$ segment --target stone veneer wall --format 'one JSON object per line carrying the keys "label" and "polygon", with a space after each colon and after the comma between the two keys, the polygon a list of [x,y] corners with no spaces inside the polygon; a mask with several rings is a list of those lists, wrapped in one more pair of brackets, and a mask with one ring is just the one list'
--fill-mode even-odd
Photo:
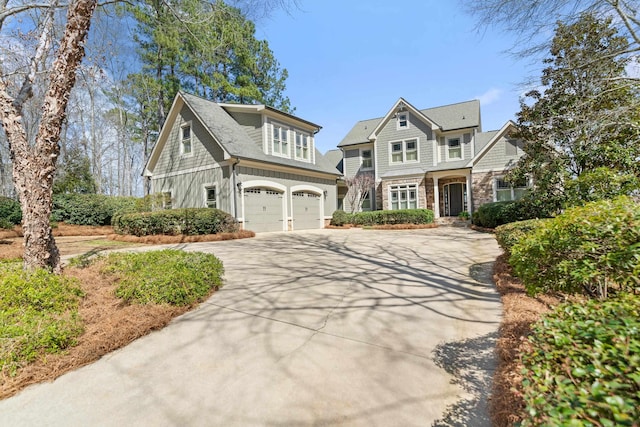
{"label": "stone veneer wall", "polygon": [[438,184],[440,198],[439,202],[440,206],[440,216],[445,216],[444,211],[445,213],[444,198],[444,185],[452,183],[461,183],[466,184],[466,177],[455,177],[453,178],[449,178],[439,179]]}
{"label": "stone veneer wall", "polygon": [[494,178],[498,176],[504,176],[507,171],[501,171],[497,172],[492,172],[472,173],[471,179],[473,188],[472,201],[474,211],[483,204],[493,202],[494,200],[493,188],[494,182]]}
{"label": "stone veneer wall", "polygon": [[382,181],[379,187],[378,195],[380,195],[381,201],[380,209],[387,210],[391,209],[389,198],[389,186],[405,184],[415,184],[419,180],[417,189],[418,207],[423,208],[427,207],[427,194],[426,181],[424,177],[419,178],[415,178],[393,179]]}

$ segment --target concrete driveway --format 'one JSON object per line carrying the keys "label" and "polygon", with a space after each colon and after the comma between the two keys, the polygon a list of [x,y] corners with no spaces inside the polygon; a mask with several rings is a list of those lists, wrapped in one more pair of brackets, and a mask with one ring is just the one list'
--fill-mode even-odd
{"label": "concrete driveway", "polygon": [[179,245],[186,250],[212,252],[224,261],[226,286],[198,309],[179,318],[170,325],[52,383],[33,386],[14,397],[0,402],[0,425],[119,426],[299,426],[303,425],[404,426],[489,426],[485,405],[494,364],[493,350],[501,313],[499,298],[490,281],[491,263],[500,252],[492,236],[456,227],[406,231],[334,230],[264,234],[250,240]]}

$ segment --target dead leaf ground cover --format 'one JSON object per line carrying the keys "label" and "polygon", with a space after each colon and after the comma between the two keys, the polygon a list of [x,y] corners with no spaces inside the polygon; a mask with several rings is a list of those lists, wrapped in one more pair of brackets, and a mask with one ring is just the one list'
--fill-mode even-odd
{"label": "dead leaf ground cover", "polygon": [[[115,296],[115,278],[100,273],[98,264],[82,269],[70,267],[65,268],[64,274],[79,279],[85,295],[79,308],[79,313],[84,322],[85,332],[78,338],[78,344],[60,354],[48,355],[19,370],[15,376],[4,375],[0,377],[0,399],[10,397],[29,385],[54,380],[65,373],[90,363],[108,353],[124,346],[138,338],[165,326],[175,317],[194,308],[194,306],[178,307],[167,305],[146,305],[128,304]],[[61,237],[56,239],[62,254],[84,254],[122,246],[123,242],[96,238],[114,233],[110,227],[63,226],[57,227]],[[126,243],[135,245],[224,240],[254,236],[254,232],[242,232],[221,236],[148,236],[153,238],[147,239],[121,237]],[[0,258],[13,259],[22,256],[22,242],[19,229],[0,233]]]}

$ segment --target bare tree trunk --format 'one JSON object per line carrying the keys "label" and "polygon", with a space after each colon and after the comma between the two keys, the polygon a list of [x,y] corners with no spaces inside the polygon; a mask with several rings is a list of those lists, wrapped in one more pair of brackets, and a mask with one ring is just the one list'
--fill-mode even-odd
{"label": "bare tree trunk", "polygon": [[23,123],[22,110],[24,103],[32,94],[31,85],[34,80],[27,78],[20,93],[15,98],[9,95],[6,81],[0,82],[0,117],[8,138],[13,166],[13,179],[23,209],[24,257],[24,269],[43,267],[60,273],[60,257],[49,222],[52,208],[52,183],[56,168],[56,161],[60,151],[59,143],[62,124],[66,115],[66,108],[71,90],[75,83],[77,69],[84,55],[84,42],[90,27],[91,19],[97,0],[74,0],[69,6],[65,31],[57,51],[55,61],[50,72],[49,84],[42,106],[42,117],[34,146],[29,145]]}

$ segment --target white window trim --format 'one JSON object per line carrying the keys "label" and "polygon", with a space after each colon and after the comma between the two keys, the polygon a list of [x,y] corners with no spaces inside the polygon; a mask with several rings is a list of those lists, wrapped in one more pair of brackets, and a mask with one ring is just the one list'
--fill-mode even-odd
{"label": "white window trim", "polygon": [[[494,176],[492,185],[493,187],[493,202],[498,202],[497,195],[498,188],[497,184],[498,180],[503,180],[503,182],[506,175],[500,175],[498,176]],[[510,201],[516,200],[515,199],[515,192],[514,192],[516,188],[523,188],[530,189],[531,187],[531,179],[527,177],[527,182],[525,187],[515,187],[512,185],[510,185],[511,198]],[[500,189],[503,190],[507,190],[505,189]]]}
{"label": "white window trim", "polygon": [[[193,156],[194,150],[193,126],[191,120],[180,125],[179,137],[180,155],[182,157],[189,157]],[[189,139],[190,145],[190,152],[186,153],[185,154],[184,147],[183,130],[188,127],[190,128],[190,135]]]}
{"label": "white window trim", "polygon": [[[294,146],[293,148],[294,158],[297,160],[306,162],[311,163],[313,162],[313,158],[312,154],[313,150],[313,139],[311,134],[295,129],[294,129],[289,133],[293,134],[293,142]],[[303,137],[303,143],[305,138],[307,142],[307,158],[303,157],[297,157],[297,136],[300,135]]]}
{"label": "white window trim", "polygon": [[[291,158],[291,147],[292,143],[290,135],[293,133],[288,125],[282,123],[276,122],[272,122],[271,125],[270,134],[269,139],[270,137],[271,154],[274,156],[286,158]],[[281,153],[275,152],[274,147],[274,127],[278,127],[285,131],[287,138],[287,150],[285,154]],[[282,134],[280,136],[282,139]],[[295,141],[292,142],[295,144]]]}
{"label": "white window trim", "polygon": [[[363,171],[370,171],[374,169],[373,154],[373,148],[362,148],[359,150],[359,154],[360,170]],[[371,167],[366,168],[362,167],[363,161],[364,160],[363,153],[365,151],[370,151],[371,155],[370,157],[371,163]]]}
{"label": "white window trim", "polygon": [[[388,190],[388,209],[393,211],[392,203],[392,199],[391,195],[394,190],[398,191],[400,186],[405,186],[407,187],[404,191],[410,190],[410,187],[415,187],[416,195],[416,209],[420,209],[420,202],[419,191],[420,187],[418,182],[410,182],[412,183],[396,184],[389,185]],[[412,209],[408,207],[409,203],[409,198],[407,198],[407,209]],[[402,209],[397,209],[400,210]]]}
{"label": "white window trim", "polygon": [[[396,116],[396,130],[403,130],[410,129],[411,125],[410,124],[410,114],[407,110],[402,112],[398,112]],[[402,115],[406,115],[406,126],[400,126],[400,116]]]}
{"label": "white window trim", "polygon": [[[464,160],[464,148],[463,137],[461,136],[456,136],[454,137],[446,137],[445,142],[446,161],[453,161]],[[461,155],[460,157],[451,158],[449,154],[450,152],[449,140],[453,140],[457,139],[459,142],[460,151]]]}
{"label": "white window trim", "polygon": [[[389,165],[413,164],[420,162],[420,140],[419,136],[414,138],[406,138],[408,139],[390,141],[388,145],[389,161]],[[393,161],[393,154],[392,145],[398,143],[402,143],[402,161],[396,162]],[[407,160],[407,143],[407,142],[416,141],[416,160]]]}
{"label": "white window trim", "polygon": [[217,183],[205,183],[207,184],[203,184],[203,206],[208,209],[207,201],[208,203],[207,192],[208,188],[213,188],[215,191],[216,198],[215,199],[216,205],[215,209],[220,209],[219,204],[219,196],[218,187]]}

